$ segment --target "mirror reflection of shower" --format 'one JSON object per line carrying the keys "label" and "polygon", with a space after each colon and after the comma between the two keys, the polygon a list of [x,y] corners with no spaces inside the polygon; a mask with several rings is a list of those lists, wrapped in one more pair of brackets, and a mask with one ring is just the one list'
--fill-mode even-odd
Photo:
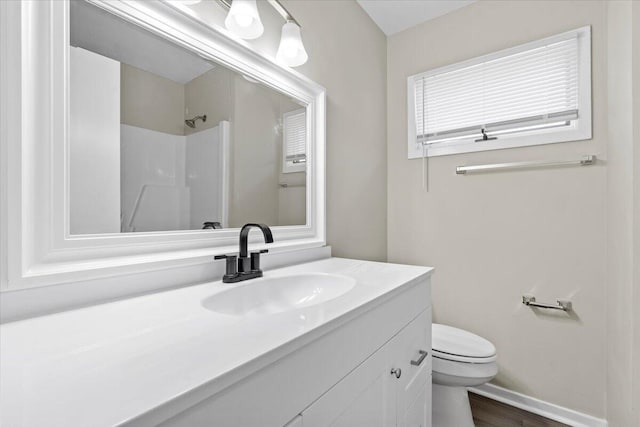
{"label": "mirror reflection of shower", "polygon": [[207,117],[206,115],[200,115],[191,119],[187,119],[185,120],[185,124],[191,128],[196,128],[196,122],[197,120],[201,120],[206,123]]}

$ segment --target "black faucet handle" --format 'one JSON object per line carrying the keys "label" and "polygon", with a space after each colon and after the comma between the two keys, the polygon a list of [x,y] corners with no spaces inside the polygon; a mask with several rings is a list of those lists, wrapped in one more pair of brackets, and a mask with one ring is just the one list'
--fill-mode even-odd
{"label": "black faucet handle", "polygon": [[236,275],[237,273],[237,256],[235,255],[216,255],[214,258],[215,260],[226,259],[226,271],[225,275],[228,276]]}
{"label": "black faucet handle", "polygon": [[260,254],[265,253],[269,252],[268,251],[267,249],[262,249],[262,250],[251,252],[250,256],[251,262],[251,270],[254,271],[260,270]]}

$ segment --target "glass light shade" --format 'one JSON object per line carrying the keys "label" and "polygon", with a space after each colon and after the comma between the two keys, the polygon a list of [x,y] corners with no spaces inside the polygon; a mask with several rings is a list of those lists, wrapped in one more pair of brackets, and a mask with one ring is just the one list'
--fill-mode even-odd
{"label": "glass light shade", "polygon": [[225,24],[226,28],[238,36],[244,39],[255,39],[262,35],[264,28],[260,18],[255,0],[233,0],[228,14],[225,20]]}
{"label": "glass light shade", "polygon": [[299,66],[303,64],[308,60],[308,56],[304,47],[301,37],[300,27],[292,22],[288,22],[283,25],[280,44],[276,56],[276,60],[281,63],[288,66],[293,67]]}
{"label": "glass light shade", "polygon": [[199,3],[203,0],[179,0],[179,3],[181,3],[188,6],[194,5]]}

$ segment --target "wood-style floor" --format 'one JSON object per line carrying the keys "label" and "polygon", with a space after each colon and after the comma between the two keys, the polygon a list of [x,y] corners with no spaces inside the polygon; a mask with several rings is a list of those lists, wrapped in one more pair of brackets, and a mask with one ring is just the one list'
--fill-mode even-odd
{"label": "wood-style floor", "polygon": [[469,395],[474,421],[476,427],[570,427],[565,424],[550,420],[546,418],[496,401],[470,392]]}

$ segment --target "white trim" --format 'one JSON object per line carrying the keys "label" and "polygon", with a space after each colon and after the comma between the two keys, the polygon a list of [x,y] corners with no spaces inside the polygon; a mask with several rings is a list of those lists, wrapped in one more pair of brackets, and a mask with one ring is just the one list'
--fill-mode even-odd
{"label": "white trim", "polygon": [[[8,99],[15,99],[17,94],[20,80],[19,73],[3,58],[0,62],[0,291],[8,286],[8,224],[9,184],[8,179],[10,166],[8,161],[9,147],[6,141],[15,136],[17,130],[7,125],[20,118],[20,105],[10,103]],[[10,8],[8,2],[0,2],[0,52],[11,53],[13,57],[19,56],[19,52],[11,52],[11,49],[15,49],[15,43],[10,43],[8,35],[16,33],[17,17],[14,8]]]}
{"label": "white trim", "polygon": [[549,44],[577,36],[579,40],[579,103],[578,108],[580,117],[572,126],[527,132],[494,140],[476,142],[472,139],[465,139],[456,144],[436,144],[428,146],[427,157],[483,151],[573,141],[592,139],[591,83],[591,26],[586,26],[578,29],[481,56],[464,61],[412,75],[407,78],[407,135],[408,159],[421,158],[425,156],[422,145],[416,141],[415,105],[414,90],[415,82],[419,79],[453,70],[467,67]]}
{"label": "white trim", "polygon": [[469,387],[468,390],[474,393],[506,404],[574,427],[607,427],[608,424],[606,420],[598,418],[567,408],[544,401],[519,393],[491,384],[486,384],[476,387]]}
{"label": "white trim", "polygon": [[[87,281],[126,274],[150,272],[173,267],[182,267],[199,264],[217,254],[237,251],[238,229],[88,235],[76,236],[69,234],[68,205],[68,154],[67,143],[68,95],[69,1],[42,0],[38,1],[3,2],[3,17],[11,15],[12,25],[3,26],[2,63],[3,122],[3,144],[7,144],[7,194],[2,218],[8,231],[7,251],[8,278],[2,285],[4,291],[56,284]],[[255,52],[245,43],[234,40],[163,2],[90,0],[96,5],[194,52],[250,77],[307,104],[308,136],[308,153],[312,154],[307,166],[306,226],[273,227],[275,243],[269,247],[276,251],[325,246],[326,238],[325,209],[325,89],[297,72],[281,67],[273,60]]]}

